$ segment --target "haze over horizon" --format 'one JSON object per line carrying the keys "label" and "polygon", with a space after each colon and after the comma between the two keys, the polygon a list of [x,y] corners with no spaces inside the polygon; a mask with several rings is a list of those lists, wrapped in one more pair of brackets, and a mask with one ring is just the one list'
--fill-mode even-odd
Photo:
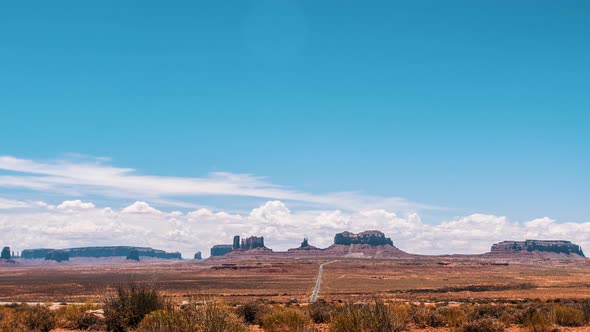
{"label": "haze over horizon", "polygon": [[175,7],[151,1],[85,3],[74,1],[0,4],[0,227],[0,244],[16,249],[100,245],[137,245],[182,252],[185,257],[219,243],[230,243],[232,235],[263,235],[270,248],[282,250],[297,246],[305,235],[317,247],[329,246],[336,231],[382,230],[403,251],[426,254],[487,252],[493,243],[504,240],[567,239],[590,251],[590,152],[590,61],[590,2],[510,2],[434,1],[412,2],[370,1],[356,5],[333,1],[279,1],[179,2]]}

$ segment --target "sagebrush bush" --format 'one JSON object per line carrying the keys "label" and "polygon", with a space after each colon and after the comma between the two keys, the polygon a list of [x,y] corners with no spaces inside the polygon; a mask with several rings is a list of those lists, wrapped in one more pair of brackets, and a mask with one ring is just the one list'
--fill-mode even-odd
{"label": "sagebrush bush", "polygon": [[5,317],[0,322],[0,332],[49,332],[55,327],[56,323],[54,315],[47,307],[40,305],[33,306],[23,305],[19,305],[9,314],[5,314]]}
{"label": "sagebrush bush", "polygon": [[553,308],[554,312],[555,322],[561,326],[580,326],[584,325],[585,321],[584,311],[576,308],[564,306],[556,306]]}
{"label": "sagebrush bush", "polygon": [[201,303],[193,302],[180,308],[174,306],[168,305],[163,309],[155,311],[145,316],[137,328],[136,332],[223,332],[227,331],[236,332],[245,332],[249,329],[239,318],[226,307],[214,301]]}
{"label": "sagebrush bush", "polygon": [[546,311],[539,310],[534,312],[526,317],[524,324],[528,331],[533,332],[550,332],[559,331],[554,327],[552,315]]}
{"label": "sagebrush bush", "polygon": [[504,326],[498,321],[491,318],[481,318],[476,320],[470,320],[464,323],[459,328],[455,329],[460,332],[501,332],[505,331]]}
{"label": "sagebrush bush", "polygon": [[262,327],[264,331],[271,332],[305,332],[314,331],[314,328],[311,319],[299,309],[294,308],[274,307],[263,316],[262,323]]}
{"label": "sagebrush bush", "polygon": [[236,314],[241,318],[248,324],[253,325],[262,325],[262,318],[269,310],[269,305],[260,301],[254,301],[252,302],[244,303],[236,308]]}
{"label": "sagebrush bush", "polygon": [[396,332],[404,330],[410,318],[407,306],[403,305],[388,305],[379,300],[373,303],[367,304],[347,304],[336,310],[331,319],[330,330],[334,332],[349,332],[360,331],[383,332]]}
{"label": "sagebrush bush", "polygon": [[459,327],[464,324],[467,320],[467,316],[463,308],[457,307],[450,307],[446,306],[448,307],[443,307],[437,308],[437,312],[442,318],[445,324],[446,325],[451,328],[455,328]]}
{"label": "sagebrush bush", "polygon": [[411,319],[417,327],[421,328],[430,327],[440,327],[445,325],[444,320],[442,316],[437,312],[435,307],[429,307],[422,305],[417,306],[410,307],[409,314]]}
{"label": "sagebrush bush", "polygon": [[581,305],[584,313],[585,321],[586,323],[590,323],[590,299],[587,299],[583,301]]}
{"label": "sagebrush bush", "polygon": [[326,323],[330,322],[331,317],[333,309],[333,306],[323,300],[320,300],[316,302],[311,304],[307,308],[310,317],[314,323]]}
{"label": "sagebrush bush", "polygon": [[106,330],[114,332],[123,332],[136,327],[146,315],[156,310],[162,309],[164,305],[163,299],[157,290],[153,285],[143,284],[132,282],[125,285],[118,285],[115,293],[107,296],[104,307]]}
{"label": "sagebrush bush", "polygon": [[471,311],[470,311],[468,319],[471,320],[477,320],[481,318],[486,318],[499,319],[502,315],[505,309],[505,306],[501,305],[485,304],[477,305],[473,306]]}
{"label": "sagebrush bush", "polygon": [[92,313],[86,312],[92,310],[96,310],[100,308],[99,306],[92,304],[86,304],[82,305],[66,305],[62,306],[55,311],[56,323],[57,327],[81,330],[97,330],[104,329],[104,319],[97,316]]}

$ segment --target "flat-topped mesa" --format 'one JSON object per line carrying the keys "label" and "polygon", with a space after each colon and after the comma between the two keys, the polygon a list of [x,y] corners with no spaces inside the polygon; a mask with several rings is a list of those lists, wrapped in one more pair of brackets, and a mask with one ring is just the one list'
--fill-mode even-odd
{"label": "flat-topped mesa", "polygon": [[527,240],[523,241],[505,241],[497,243],[492,246],[490,254],[500,255],[501,254],[527,253],[528,252],[544,252],[569,255],[571,254],[585,257],[581,247],[569,241],[559,240]]}
{"label": "flat-topped mesa", "polygon": [[[181,254],[178,252],[168,252],[161,250],[145,247],[117,246],[111,246],[107,247],[85,247],[77,248],[59,249],[59,251],[67,253],[69,258],[78,257],[90,257],[94,258],[115,257],[121,256],[123,257],[127,257],[131,251],[137,251],[139,256],[150,257],[165,259],[181,259]],[[58,249],[41,248],[43,249],[27,249],[22,251],[21,257],[25,259],[44,259],[49,254]]]}
{"label": "flat-topped mesa", "polygon": [[69,261],[69,254],[66,252],[59,250],[53,250],[49,252],[48,252],[46,256],[45,255],[45,260],[50,260],[58,262],[58,263],[64,261]]}
{"label": "flat-topped mesa", "polygon": [[233,251],[233,245],[227,244],[223,244],[221,245],[215,245],[211,248],[210,255],[212,257],[225,255]]}
{"label": "flat-topped mesa", "polygon": [[356,234],[346,231],[341,233],[337,233],[334,238],[334,244],[338,245],[367,244],[372,246],[387,245],[393,246],[392,238],[386,238],[384,234],[379,231],[374,230],[372,231],[366,231]]}

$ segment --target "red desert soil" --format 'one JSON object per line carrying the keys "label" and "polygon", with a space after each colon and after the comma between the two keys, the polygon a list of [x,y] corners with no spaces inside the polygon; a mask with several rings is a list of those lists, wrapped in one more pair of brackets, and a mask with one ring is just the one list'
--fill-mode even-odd
{"label": "red desert soil", "polygon": [[[241,302],[256,298],[265,298],[269,300],[285,301],[293,297],[302,303],[307,301],[314,287],[319,265],[327,259],[287,259],[265,258],[234,261],[221,260],[208,262],[184,261],[160,261],[128,263],[81,265],[67,264],[44,266],[0,266],[0,302],[70,302],[101,301],[105,293],[115,285],[133,280],[155,282],[165,294],[180,299],[196,296],[219,297],[229,302]],[[498,263],[494,261],[459,257],[387,259],[341,259],[325,267],[319,297],[330,300],[377,296],[407,301],[460,301],[464,299],[575,298],[590,298],[590,264],[589,260],[575,261],[547,261]]]}

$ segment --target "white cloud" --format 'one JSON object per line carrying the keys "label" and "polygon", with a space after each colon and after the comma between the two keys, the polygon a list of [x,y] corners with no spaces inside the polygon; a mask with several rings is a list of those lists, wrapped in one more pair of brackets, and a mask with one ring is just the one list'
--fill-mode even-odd
{"label": "white cloud", "polygon": [[402,216],[383,209],[364,210],[359,212],[346,212],[339,210],[323,210],[291,211],[283,201],[269,201],[250,212],[242,215],[222,211],[214,212],[204,208],[182,215],[160,212],[145,202],[137,202],[119,211],[108,208],[79,210],[75,213],[64,213],[40,207],[36,210],[26,209],[0,214],[0,234],[11,234],[10,243],[5,244],[19,250],[37,247],[65,247],[99,245],[126,245],[149,246],[170,251],[181,251],[185,257],[191,257],[197,250],[206,253],[213,244],[231,243],[233,235],[264,235],[267,246],[275,250],[284,250],[298,246],[304,236],[309,237],[312,245],[325,248],[333,243],[334,234],[346,230],[356,232],[373,229],[382,231],[391,238],[397,247],[407,252],[425,254],[474,253],[488,252],[493,243],[505,240],[546,239],[561,239],[570,240],[590,251],[590,223],[565,223],[546,218],[516,223],[503,216],[476,214],[441,222],[437,224],[424,224],[416,212]]}
{"label": "white cloud", "polygon": [[366,209],[384,209],[410,212],[425,209],[437,209],[437,207],[413,202],[397,197],[386,197],[366,195],[354,192],[342,192],[319,194],[313,194],[288,188],[271,183],[264,178],[248,174],[238,174],[223,172],[210,173],[207,177],[179,177],[140,175],[135,169],[115,167],[103,164],[109,160],[99,159],[90,162],[88,158],[72,160],[62,160],[47,162],[22,159],[11,156],[0,156],[0,170],[7,170],[18,174],[0,176],[0,187],[11,188],[21,188],[48,193],[58,193],[72,195],[82,195],[89,194],[120,198],[148,200],[163,205],[175,205],[181,207],[191,207],[192,204],[177,197],[191,197],[203,195],[216,196],[250,197],[297,202],[320,208],[335,208],[350,211]]}
{"label": "white cloud", "polygon": [[58,205],[57,208],[59,210],[63,210],[69,212],[91,209],[95,208],[94,204],[90,202],[83,202],[80,200],[67,200]]}
{"label": "white cloud", "polygon": [[0,198],[0,210],[6,209],[13,209],[26,208],[32,206],[29,203],[22,201],[8,199]]}
{"label": "white cloud", "polygon": [[126,207],[121,211],[122,213],[131,214],[162,214],[162,212],[150,206],[147,202],[137,201],[131,205]]}

